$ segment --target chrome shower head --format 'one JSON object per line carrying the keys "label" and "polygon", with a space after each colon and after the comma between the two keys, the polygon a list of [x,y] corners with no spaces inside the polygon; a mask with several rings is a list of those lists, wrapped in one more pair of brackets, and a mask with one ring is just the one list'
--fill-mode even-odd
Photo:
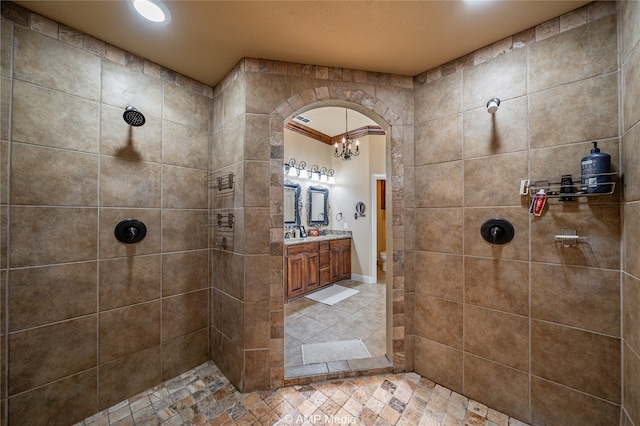
{"label": "chrome shower head", "polygon": [[129,125],[138,127],[144,125],[145,121],[144,115],[133,106],[127,106],[123,115],[124,121]]}

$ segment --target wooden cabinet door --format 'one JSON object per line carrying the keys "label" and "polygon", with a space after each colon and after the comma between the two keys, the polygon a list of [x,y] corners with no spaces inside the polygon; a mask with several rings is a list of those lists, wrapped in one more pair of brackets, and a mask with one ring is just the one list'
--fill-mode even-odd
{"label": "wooden cabinet door", "polygon": [[288,299],[304,293],[305,289],[307,262],[307,256],[304,254],[287,256],[287,297]]}
{"label": "wooden cabinet door", "polygon": [[341,239],[339,240],[331,241],[330,260],[330,277],[332,283],[346,279],[351,279],[351,239]]}
{"label": "wooden cabinet door", "polygon": [[306,257],[305,284],[305,292],[308,291],[314,290],[320,287],[319,266],[319,256],[317,251],[312,253],[307,253]]}

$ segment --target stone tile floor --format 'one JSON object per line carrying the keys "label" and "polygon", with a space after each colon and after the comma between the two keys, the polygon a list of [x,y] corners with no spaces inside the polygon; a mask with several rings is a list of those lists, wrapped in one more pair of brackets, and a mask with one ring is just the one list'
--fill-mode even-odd
{"label": "stone tile floor", "polygon": [[240,393],[228,381],[213,362],[208,362],[160,385],[139,394],[80,422],[75,426],[182,425],[264,425],[275,426],[348,424],[368,426],[524,426],[525,424],[432,382],[414,373],[401,373],[322,382],[301,386],[284,387],[276,390]]}

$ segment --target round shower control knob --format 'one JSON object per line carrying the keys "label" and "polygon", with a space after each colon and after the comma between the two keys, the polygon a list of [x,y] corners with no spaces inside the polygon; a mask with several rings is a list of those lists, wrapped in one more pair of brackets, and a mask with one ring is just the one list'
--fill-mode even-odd
{"label": "round shower control knob", "polygon": [[142,240],[146,235],[146,228],[145,224],[141,221],[137,219],[126,219],[116,225],[114,233],[116,238],[121,242],[127,244],[133,244],[138,242]]}

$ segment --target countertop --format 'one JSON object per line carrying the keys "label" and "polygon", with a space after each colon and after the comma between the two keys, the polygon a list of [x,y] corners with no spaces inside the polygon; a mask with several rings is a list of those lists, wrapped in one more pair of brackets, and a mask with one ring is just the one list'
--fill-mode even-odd
{"label": "countertop", "polygon": [[284,245],[302,244],[303,243],[324,241],[340,239],[350,238],[352,237],[351,233],[342,233],[338,234],[331,234],[321,235],[316,237],[296,238],[284,238]]}

